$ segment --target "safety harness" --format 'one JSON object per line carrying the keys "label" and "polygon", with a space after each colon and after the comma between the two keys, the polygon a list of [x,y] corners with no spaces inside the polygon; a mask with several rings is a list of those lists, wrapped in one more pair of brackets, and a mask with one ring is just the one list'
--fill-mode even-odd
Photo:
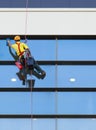
{"label": "safety harness", "polygon": [[20,48],[20,44],[21,43],[17,44],[18,45],[18,49],[20,54],[19,53],[19,57],[23,55],[24,51],[22,53]]}

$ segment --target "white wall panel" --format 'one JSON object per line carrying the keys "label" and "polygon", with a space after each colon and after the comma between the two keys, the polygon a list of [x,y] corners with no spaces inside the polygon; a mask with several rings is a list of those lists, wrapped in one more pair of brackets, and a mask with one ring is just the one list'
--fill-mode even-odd
{"label": "white wall panel", "polygon": [[25,34],[26,22],[26,15],[27,13],[27,34],[30,35],[96,35],[96,9],[27,9],[27,12],[26,11],[26,9],[0,9],[0,35],[15,34],[19,34],[23,35]]}

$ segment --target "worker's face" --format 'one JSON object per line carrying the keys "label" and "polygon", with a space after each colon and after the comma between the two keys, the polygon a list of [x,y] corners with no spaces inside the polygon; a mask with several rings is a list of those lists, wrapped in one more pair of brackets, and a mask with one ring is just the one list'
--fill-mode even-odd
{"label": "worker's face", "polygon": [[20,43],[20,41],[16,41],[15,40],[16,44]]}

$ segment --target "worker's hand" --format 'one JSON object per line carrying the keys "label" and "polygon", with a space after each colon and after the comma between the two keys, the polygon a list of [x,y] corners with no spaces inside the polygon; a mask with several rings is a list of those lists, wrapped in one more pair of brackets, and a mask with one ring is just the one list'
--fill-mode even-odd
{"label": "worker's hand", "polygon": [[6,45],[9,46],[10,46],[10,39],[8,39],[10,38],[6,39]]}
{"label": "worker's hand", "polygon": [[26,48],[25,51],[28,52],[29,52],[29,48]]}
{"label": "worker's hand", "polygon": [[27,43],[27,37],[25,40],[25,43]]}

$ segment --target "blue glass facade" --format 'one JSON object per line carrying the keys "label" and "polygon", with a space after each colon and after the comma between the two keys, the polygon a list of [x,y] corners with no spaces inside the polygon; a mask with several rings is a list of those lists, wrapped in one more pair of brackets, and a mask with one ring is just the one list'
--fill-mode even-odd
{"label": "blue glass facade", "polygon": [[[34,89],[37,88],[37,92],[30,89],[30,91],[10,91],[12,92],[6,90],[13,88],[17,89],[22,88],[26,89],[29,87],[25,84],[26,85],[22,85],[21,81],[17,77],[16,73],[19,69],[14,65],[8,64],[10,65],[4,65],[0,65],[0,104],[0,129],[4,130],[8,129],[9,130],[27,130],[37,130],[41,129],[52,130],[68,130],[72,129],[76,130],[80,128],[80,130],[95,130],[96,122],[96,69],[96,64],[91,64],[93,65],[88,64],[84,65],[77,64],[77,65],[73,64],[69,65],[61,64],[46,64],[48,65],[42,64],[41,66],[46,72],[47,74],[44,80],[40,80],[35,77],[35,84]],[[96,44],[96,39],[91,39],[93,38],[87,39],[88,38],[82,39],[63,39],[65,38],[59,39],[33,39],[29,38],[27,43],[33,56],[34,56],[36,60],[41,61],[80,61],[90,62],[95,61],[96,57],[96,50],[95,52]],[[0,39],[0,63],[3,61],[14,61],[10,54],[8,48],[6,45],[6,39]],[[62,90],[58,92],[56,91],[38,91],[38,90],[38,89],[45,88],[47,89],[54,88],[54,90],[57,88],[63,88],[63,92]],[[32,117],[28,118],[20,117],[20,115],[30,115],[31,113]],[[33,117],[34,115],[45,116],[41,120],[40,116],[39,118]],[[72,91],[65,92],[66,88],[71,88]],[[80,91],[80,87],[83,90],[86,88],[86,91],[82,91]],[[13,82],[11,79],[13,78],[17,80]],[[2,88],[5,88],[5,91],[1,92]],[[62,116],[58,118],[53,115]],[[14,43],[13,39],[11,39],[11,43]],[[18,115],[15,118],[14,115]],[[23,42],[25,40],[20,40]],[[77,89],[79,91],[74,91]],[[89,88],[91,90],[87,91]],[[90,91],[94,89],[95,91]],[[3,114],[3,119],[2,117]]]}

